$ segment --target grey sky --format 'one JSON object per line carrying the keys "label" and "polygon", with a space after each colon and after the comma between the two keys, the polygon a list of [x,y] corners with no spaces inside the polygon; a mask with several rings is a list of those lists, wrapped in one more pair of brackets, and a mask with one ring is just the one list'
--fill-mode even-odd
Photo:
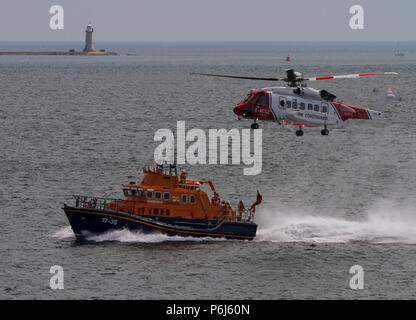
{"label": "grey sky", "polygon": [[[94,36],[96,41],[289,41],[298,41],[309,40],[313,41],[346,40],[358,41],[367,40],[415,40],[416,20],[414,16],[416,9],[416,1],[412,0],[392,1],[388,0],[231,0],[74,0],[0,0],[0,41],[84,41],[84,28],[90,21],[94,26],[96,31]],[[49,7],[56,4],[63,5],[65,16],[65,29],[57,31],[49,30]],[[349,26],[349,7],[355,4],[364,6],[365,30],[351,30]]]}

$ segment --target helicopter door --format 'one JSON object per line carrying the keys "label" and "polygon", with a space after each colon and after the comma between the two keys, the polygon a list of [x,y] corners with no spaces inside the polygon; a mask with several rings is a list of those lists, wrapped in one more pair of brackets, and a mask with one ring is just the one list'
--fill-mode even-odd
{"label": "helicopter door", "polygon": [[282,109],[286,109],[286,104],[287,106],[286,99],[285,97],[281,97],[280,95],[279,100],[279,108]]}

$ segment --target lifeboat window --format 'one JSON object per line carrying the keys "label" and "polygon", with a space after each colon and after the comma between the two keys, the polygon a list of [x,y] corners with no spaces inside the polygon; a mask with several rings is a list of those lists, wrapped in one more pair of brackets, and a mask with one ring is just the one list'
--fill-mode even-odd
{"label": "lifeboat window", "polygon": [[162,193],[160,192],[155,192],[155,199],[157,200],[161,200],[162,198]]}
{"label": "lifeboat window", "polygon": [[139,197],[143,198],[144,196],[143,190],[141,189],[139,189],[138,192]]}
{"label": "lifeboat window", "polygon": [[170,193],[166,192],[164,194],[164,200],[169,201],[170,199]]}
{"label": "lifeboat window", "polygon": [[298,100],[294,99],[292,105],[293,109],[297,109],[297,101]]}
{"label": "lifeboat window", "polygon": [[153,197],[153,191],[147,190],[146,192],[146,196],[148,199],[152,199]]}
{"label": "lifeboat window", "polygon": [[125,196],[128,196],[128,189],[123,189],[123,192]]}
{"label": "lifeboat window", "polygon": [[319,112],[319,106],[320,105],[316,104],[314,106],[314,111]]}
{"label": "lifeboat window", "polygon": [[138,195],[138,190],[132,190],[133,194],[133,196],[137,197]]}
{"label": "lifeboat window", "polygon": [[328,111],[328,106],[326,104],[322,104],[322,111],[323,113],[327,113]]}
{"label": "lifeboat window", "polygon": [[160,214],[163,215],[164,213],[164,209],[161,209],[161,210]]}
{"label": "lifeboat window", "polygon": [[170,209],[166,209],[166,216],[170,216]]}
{"label": "lifeboat window", "polygon": [[190,204],[194,204],[195,202],[195,196],[194,195],[190,195],[189,198],[189,200]]}
{"label": "lifeboat window", "polygon": [[308,106],[308,110],[312,111],[313,109],[313,104],[309,103]]}
{"label": "lifeboat window", "polygon": [[154,208],[153,211],[154,214],[157,215],[158,215],[158,209],[156,208]]}
{"label": "lifeboat window", "polygon": [[258,99],[256,105],[266,107],[268,106],[268,98],[266,94],[262,94]]}
{"label": "lifeboat window", "polygon": [[187,195],[182,195],[182,202],[186,204],[187,202]]}
{"label": "lifeboat window", "polygon": [[305,110],[305,103],[302,102],[298,105],[300,106],[300,110]]}

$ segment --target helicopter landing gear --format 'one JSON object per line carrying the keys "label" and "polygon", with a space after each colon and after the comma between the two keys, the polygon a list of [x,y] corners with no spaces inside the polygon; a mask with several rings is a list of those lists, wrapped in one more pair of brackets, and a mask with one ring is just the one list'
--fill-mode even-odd
{"label": "helicopter landing gear", "polygon": [[325,136],[329,134],[329,131],[325,125],[324,129],[321,130],[321,135]]}
{"label": "helicopter landing gear", "polygon": [[301,126],[299,126],[299,128],[296,132],[296,136],[303,136],[303,132],[304,133]]}
{"label": "helicopter landing gear", "polygon": [[254,130],[259,128],[259,124],[255,122],[251,124],[251,129],[253,129]]}

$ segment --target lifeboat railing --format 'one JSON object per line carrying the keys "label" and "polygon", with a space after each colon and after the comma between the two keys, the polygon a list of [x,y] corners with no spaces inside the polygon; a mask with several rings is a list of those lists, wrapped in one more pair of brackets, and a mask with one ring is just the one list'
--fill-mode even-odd
{"label": "lifeboat railing", "polygon": [[[134,210],[135,208],[134,204],[138,201],[113,198],[105,198],[89,196],[79,195],[71,195],[75,202],[74,208],[83,208],[100,210],[104,210],[121,211],[125,213],[135,214]],[[224,211],[219,217],[219,221],[248,222],[253,222],[254,218],[254,212],[245,208],[241,214],[232,210],[229,212]],[[201,198],[197,199],[201,201],[204,211],[206,210],[203,203]],[[64,204],[66,207],[66,202]],[[133,205],[128,205],[131,203]]]}
{"label": "lifeboat railing", "polygon": [[80,208],[84,208],[102,210],[106,210],[121,211],[134,214],[134,206],[126,206],[126,204],[130,202],[133,203],[137,203],[132,200],[128,200],[113,198],[105,198],[88,196],[80,195],[72,195],[72,198],[75,199],[75,206],[73,207]]}
{"label": "lifeboat railing", "polygon": [[229,212],[231,213],[224,212],[222,216],[226,221],[239,222],[253,222],[254,220],[254,212],[250,211],[252,210],[244,209],[241,215],[237,212]]}

